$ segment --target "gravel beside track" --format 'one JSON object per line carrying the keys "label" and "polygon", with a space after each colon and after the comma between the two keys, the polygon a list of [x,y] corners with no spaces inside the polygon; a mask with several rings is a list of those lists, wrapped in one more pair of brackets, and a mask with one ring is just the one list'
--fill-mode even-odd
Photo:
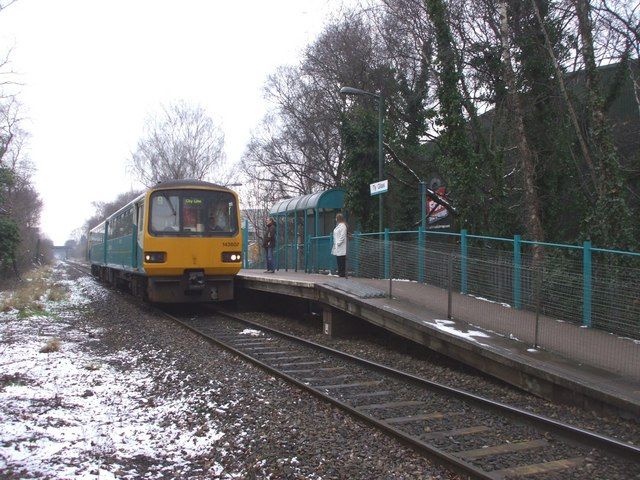
{"label": "gravel beside track", "polygon": [[440,354],[430,352],[424,348],[415,348],[410,341],[379,331],[372,333],[359,332],[355,335],[332,338],[322,333],[322,317],[295,318],[261,312],[244,311],[236,314],[247,319],[370,360],[440,383],[495,400],[582,428],[640,446],[640,419],[633,420],[599,415],[596,413],[565,405],[555,404],[512,387],[498,380],[486,376],[475,370],[448,359]]}
{"label": "gravel beside track", "polygon": [[[330,354],[278,339],[277,335],[263,334],[238,322],[215,315],[193,313],[183,320],[206,335],[222,339],[242,352],[278,368],[286,357],[303,359],[306,363],[323,364],[328,373],[338,371],[340,375],[321,375],[321,368],[312,373],[321,378],[303,379],[306,370],[291,374],[298,380],[312,385],[321,391],[329,384],[329,396],[357,408],[365,408],[364,412],[378,419],[386,419],[400,430],[415,437],[436,435],[436,446],[455,456],[468,456],[472,464],[501,478],[527,470],[530,476],[536,464],[549,470],[541,478],[550,479],[585,478],[598,478],[617,479],[640,478],[640,464],[636,461],[625,461],[613,455],[606,457],[606,449],[585,445],[579,446],[550,432],[545,433],[534,426],[511,421],[509,417],[451,396],[405,383],[393,376],[388,377],[357,363],[335,358]],[[478,430],[470,435],[439,435],[444,431],[461,429]],[[254,332],[252,339],[242,338],[242,330]],[[369,395],[384,392],[383,396],[372,401]]]}
{"label": "gravel beside track", "polygon": [[[434,464],[379,432],[339,412],[334,408],[246,363],[225,351],[206,342],[195,334],[179,327],[153,310],[140,305],[127,295],[111,290],[106,297],[94,299],[87,315],[78,321],[78,327],[101,328],[100,338],[86,343],[97,355],[105,356],[122,349],[137,351],[142,354],[135,364],[123,362],[116,366],[125,375],[136,368],[153,372],[154,384],[142,401],[153,402],[155,398],[198,396],[201,391],[211,391],[211,384],[216,386],[215,399],[204,398],[190,418],[190,428],[213,421],[223,434],[206,455],[190,459],[177,470],[170,462],[149,464],[149,458],[131,459],[137,465],[124,465],[124,469],[134,467],[139,472],[147,470],[152,478],[202,478],[409,479],[425,478],[438,479],[455,479],[459,477]],[[224,470],[213,475],[209,467],[214,464],[222,465]],[[220,406],[214,409],[206,407],[210,399]],[[69,269],[71,278],[80,275],[76,270]],[[167,419],[167,428],[180,427],[171,424],[171,419]],[[182,373],[179,377],[166,373],[175,371]]]}

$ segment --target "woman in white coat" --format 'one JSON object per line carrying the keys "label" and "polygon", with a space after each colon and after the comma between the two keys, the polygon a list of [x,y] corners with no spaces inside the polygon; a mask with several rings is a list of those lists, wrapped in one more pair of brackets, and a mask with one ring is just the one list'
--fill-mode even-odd
{"label": "woman in white coat", "polygon": [[336,216],[336,226],[333,231],[333,244],[331,252],[332,255],[336,256],[338,268],[338,275],[341,277],[346,277],[346,267],[347,241],[347,226],[342,214],[338,213]]}

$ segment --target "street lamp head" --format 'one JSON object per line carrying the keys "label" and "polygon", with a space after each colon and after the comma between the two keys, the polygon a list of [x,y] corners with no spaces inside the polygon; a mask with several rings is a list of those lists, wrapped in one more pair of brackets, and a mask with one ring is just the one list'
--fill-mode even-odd
{"label": "street lamp head", "polygon": [[376,98],[380,98],[380,95],[378,94],[355,88],[351,87],[342,87],[340,90],[340,94],[345,95],[359,95],[370,96]]}

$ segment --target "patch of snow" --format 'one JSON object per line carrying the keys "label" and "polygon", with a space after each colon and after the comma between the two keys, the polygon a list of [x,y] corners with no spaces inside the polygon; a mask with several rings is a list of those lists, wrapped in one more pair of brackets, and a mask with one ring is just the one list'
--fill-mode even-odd
{"label": "patch of snow", "polygon": [[460,331],[450,325],[455,325],[455,322],[450,320],[434,319],[434,322],[424,320],[423,323],[433,326],[439,330],[469,340],[479,343],[475,337],[486,338],[490,338],[490,336],[484,332],[477,330]]}
{"label": "patch of snow", "polygon": [[[177,398],[153,397],[150,393],[155,383],[153,373],[141,367],[140,352],[122,351],[108,357],[97,357],[84,350],[79,342],[100,333],[100,330],[76,332],[69,331],[69,323],[64,320],[74,313],[70,307],[82,307],[98,296],[107,295],[106,290],[85,276],[75,281],[61,281],[69,291],[68,298],[61,302],[45,302],[46,315],[18,318],[16,311],[0,314],[0,336],[4,342],[0,347],[0,461],[3,471],[27,471],[31,477],[44,476],[50,478],[136,478],[144,474],[133,470],[120,471],[127,460],[143,457],[170,465],[173,474],[188,466],[191,458],[208,454],[225,435],[211,420],[196,427],[189,422],[193,412],[218,405],[212,400],[220,392],[216,384],[186,392]],[[40,349],[52,338],[61,338],[59,351],[41,354]],[[214,461],[206,475],[220,476],[224,468]],[[167,472],[151,469],[144,472],[145,478],[166,477]],[[126,375],[111,366],[112,363],[130,365]],[[167,372],[168,378],[183,379],[183,373],[176,370]],[[163,353],[151,350],[143,353],[160,358]]]}
{"label": "patch of snow", "polygon": [[486,302],[500,305],[506,308],[513,308],[510,304],[502,302],[500,302],[488,299],[484,297],[468,294],[468,296],[476,299],[482,301]]}
{"label": "patch of snow", "polygon": [[526,350],[528,351],[527,352],[533,353],[537,353],[539,350],[534,348],[530,348]]}
{"label": "patch of snow", "polygon": [[239,333],[242,335],[259,336],[265,335],[263,334],[265,333],[258,330],[247,328],[249,329],[245,329]]}

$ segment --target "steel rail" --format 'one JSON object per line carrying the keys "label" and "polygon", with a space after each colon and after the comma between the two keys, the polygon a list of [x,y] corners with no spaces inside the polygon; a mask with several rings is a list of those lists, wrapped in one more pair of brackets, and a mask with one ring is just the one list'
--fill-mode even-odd
{"label": "steel rail", "polygon": [[507,414],[511,417],[533,425],[537,427],[543,426],[550,431],[570,439],[605,449],[620,456],[637,460],[640,456],[640,447],[609,437],[576,427],[572,425],[565,423],[493,400],[442,384],[378,363],[344,352],[326,346],[237,316],[227,312],[215,309],[216,313],[300,343],[307,346],[335,355],[411,382],[417,385],[434,389],[444,393],[498,412]]}
{"label": "steel rail", "polygon": [[[423,454],[427,453],[430,458],[438,459],[442,465],[453,469],[458,473],[469,475],[473,478],[485,480],[496,480],[497,477],[462,460],[399,430],[384,422],[366,414],[347,404],[291,376],[275,367],[269,365],[252,356],[245,353],[223,340],[216,338],[205,333],[167,312],[158,310],[168,318],[212,343],[221,347],[241,357],[249,362],[274,375],[279,377],[319,398],[332,404],[406,444]],[[242,319],[236,318],[226,313],[221,313],[221,315],[246,324],[274,333],[278,332]],[[305,339],[299,339],[303,344]],[[312,347],[313,342],[309,342]]]}
{"label": "steel rail", "polygon": [[[593,446],[625,458],[635,460],[640,457],[640,448],[627,443],[564,423],[442,384],[381,364],[275,329],[216,308],[212,308],[213,313],[267,332],[336,357],[342,358],[369,368],[410,382],[421,387],[432,389],[507,416],[545,431],[549,431],[572,441]],[[245,353],[227,342],[207,334],[177,317],[159,308],[154,309],[161,314],[212,343],[234,353],[247,361],[328,402],[356,417],[396,438],[418,451],[438,460],[443,464],[463,474],[470,475],[474,478],[495,480],[498,476],[480,469],[417,438],[395,428],[382,420],[378,420],[282,371],[263,362],[255,357]],[[79,271],[87,274],[84,265],[75,263],[67,262]]]}

